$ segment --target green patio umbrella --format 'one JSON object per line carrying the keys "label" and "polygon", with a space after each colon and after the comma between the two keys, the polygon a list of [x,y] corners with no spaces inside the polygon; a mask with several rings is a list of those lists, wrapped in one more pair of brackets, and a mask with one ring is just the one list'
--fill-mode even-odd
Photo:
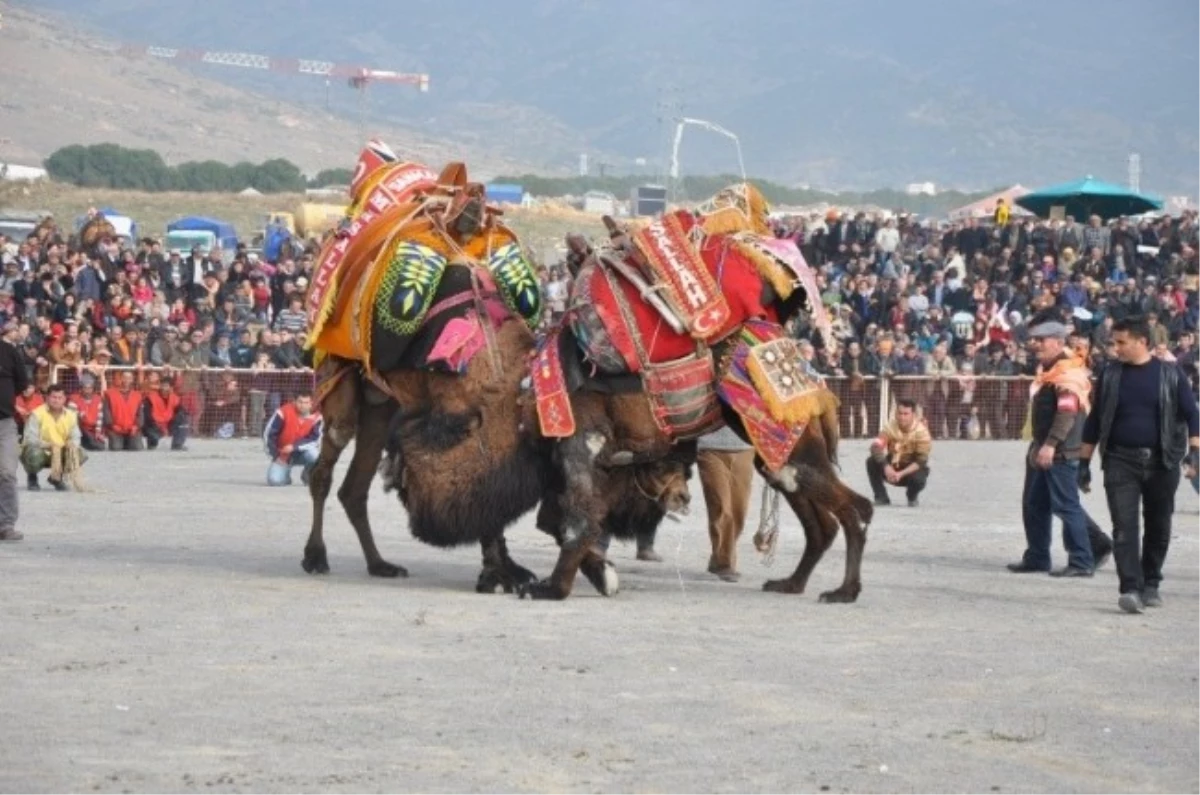
{"label": "green patio umbrella", "polygon": [[1016,199],[1018,205],[1042,217],[1048,217],[1053,207],[1064,206],[1066,215],[1072,216],[1078,221],[1083,221],[1094,214],[1104,219],[1127,215],[1135,215],[1162,208],[1163,204],[1161,200],[1136,193],[1122,186],[1095,179],[1089,175],[1083,179],[1054,185],[1029,193]]}

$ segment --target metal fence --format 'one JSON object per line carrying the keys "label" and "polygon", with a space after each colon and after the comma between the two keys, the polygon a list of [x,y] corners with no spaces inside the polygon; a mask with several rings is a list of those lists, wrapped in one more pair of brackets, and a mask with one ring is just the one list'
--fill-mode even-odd
{"label": "metal fence", "polygon": [[186,369],[166,367],[85,367],[55,366],[51,372],[51,383],[63,384],[69,397],[80,391],[85,374],[92,376],[97,393],[129,377],[134,388],[149,391],[157,388],[165,378],[171,381],[190,420],[191,431],[194,436],[221,438],[261,436],[266,422],[279,406],[303,393],[311,393],[315,383],[313,370],[307,369],[292,370],[221,368]]}
{"label": "metal fence", "polygon": [[[935,439],[1021,439],[1030,398],[1031,377],[959,376],[940,378],[921,376],[862,377],[827,377],[826,382],[841,402],[840,427],[842,439],[873,437],[887,421],[899,399],[913,399]],[[106,368],[56,366],[52,371],[51,382],[64,384],[69,395],[78,392],[82,373],[92,374],[98,390],[113,385],[127,372],[138,389],[154,389],[164,376],[175,379],[175,388],[191,418],[192,433],[204,437],[259,436],[267,419],[283,403],[314,388],[314,373],[310,370],[213,368],[191,369],[111,366]]]}

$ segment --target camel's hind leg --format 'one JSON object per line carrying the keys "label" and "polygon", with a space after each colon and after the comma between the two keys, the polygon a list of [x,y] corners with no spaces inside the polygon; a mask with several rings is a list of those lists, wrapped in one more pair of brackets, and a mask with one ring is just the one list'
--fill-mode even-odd
{"label": "camel's hind leg", "polygon": [[762,589],[769,592],[793,594],[803,594],[810,576],[816,565],[831,546],[837,535],[838,524],[835,518],[822,510],[801,494],[785,494],[785,498],[796,514],[805,534],[805,548],[798,566],[789,577],[765,582]]}
{"label": "camel's hind leg", "polygon": [[381,577],[408,577],[408,572],[404,568],[384,560],[376,547],[369,521],[367,506],[370,487],[376,474],[387,438],[388,428],[396,406],[389,400],[375,404],[364,402],[359,408],[355,452],[344,480],[338,492],[338,498],[358,536],[370,575]]}
{"label": "camel's hind leg", "polygon": [[767,583],[765,589],[788,593],[802,593],[813,570],[836,537],[839,522],[845,533],[847,545],[846,568],[843,582],[837,589],[820,594],[822,602],[855,602],[861,591],[861,566],[866,540],[866,524],[871,520],[873,510],[868,502],[839,480],[827,462],[806,463],[794,456],[792,462],[782,467],[778,473],[764,473],[769,483],[782,492],[804,527],[806,536],[806,547],[796,571],[789,579]]}
{"label": "camel's hind leg", "polygon": [[323,402],[321,408],[325,425],[318,459],[309,476],[309,490],[312,503],[312,517],[310,534],[305,547],[302,568],[310,574],[324,574],[330,571],[323,536],[323,524],[325,504],[332,486],[333,470],[345,446],[354,438],[359,412],[358,407],[361,391],[357,377],[353,374],[346,374]]}

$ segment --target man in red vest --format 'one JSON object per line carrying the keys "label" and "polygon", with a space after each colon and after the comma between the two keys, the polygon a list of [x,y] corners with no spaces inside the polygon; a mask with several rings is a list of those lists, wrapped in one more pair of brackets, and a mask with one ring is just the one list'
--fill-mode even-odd
{"label": "man in red vest", "polygon": [[116,375],[116,385],[107,389],[104,394],[104,414],[103,427],[107,437],[110,451],[139,451],[144,449],[142,430],[144,423],[144,397],[142,392],[133,388],[133,373],[124,369]]}
{"label": "man in red vest", "polygon": [[323,427],[321,415],[313,410],[312,395],[300,394],[293,402],[285,404],[275,412],[264,430],[264,443],[271,460],[267,473],[268,486],[282,486],[291,485],[291,471],[293,467],[302,466],[302,482],[307,486],[310,473],[318,458]]}
{"label": "man in red vest", "polygon": [[78,413],[78,422],[81,434],[81,445],[84,450],[93,451],[104,450],[106,442],[102,421],[104,397],[95,389],[95,377],[89,373],[84,373],[80,378],[80,390],[71,396],[67,406]]}
{"label": "man in red vest", "polygon": [[172,451],[187,451],[185,444],[189,429],[189,418],[181,403],[181,399],[174,388],[175,382],[173,378],[165,377],[159,381],[156,388],[146,394],[145,422],[143,431],[148,449],[156,449],[161,439],[170,435]]}

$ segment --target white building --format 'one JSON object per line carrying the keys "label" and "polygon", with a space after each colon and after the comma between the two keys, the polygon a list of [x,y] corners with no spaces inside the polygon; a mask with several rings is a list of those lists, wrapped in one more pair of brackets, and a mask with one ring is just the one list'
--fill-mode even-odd
{"label": "white building", "polygon": [[923,182],[921,183],[912,183],[907,185],[905,189],[906,194],[911,196],[922,195],[935,195],[937,192],[935,184],[931,182]]}
{"label": "white building", "polygon": [[0,180],[15,181],[34,181],[47,178],[47,171],[41,167],[26,166],[10,163],[0,163]]}

